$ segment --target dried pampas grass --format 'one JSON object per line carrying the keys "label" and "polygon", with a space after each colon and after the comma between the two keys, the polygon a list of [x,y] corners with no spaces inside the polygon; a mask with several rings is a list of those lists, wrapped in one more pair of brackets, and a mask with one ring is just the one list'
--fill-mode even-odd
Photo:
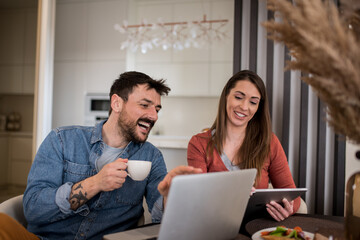
{"label": "dried pampas grass", "polygon": [[354,5],[353,1],[349,0],[341,10],[344,16],[340,16],[339,12],[332,2],[319,0],[295,0],[294,5],[287,0],[268,0],[268,9],[272,10],[281,17],[282,21],[271,20],[263,23],[269,33],[269,38],[279,42],[283,42],[290,50],[290,54],[295,58],[287,63],[287,69],[299,70],[310,75],[301,79],[311,86],[321,100],[327,104],[328,119],[327,120],[333,128],[335,132],[346,136],[351,141],[358,144],[360,143],[360,33],[360,4]]}

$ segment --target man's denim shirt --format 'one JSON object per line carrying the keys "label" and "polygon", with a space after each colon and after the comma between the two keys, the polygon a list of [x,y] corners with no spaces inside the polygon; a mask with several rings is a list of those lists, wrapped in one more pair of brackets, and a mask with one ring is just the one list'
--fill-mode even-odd
{"label": "man's denim shirt", "polygon": [[50,132],[39,148],[29,174],[27,185],[23,200],[25,216],[28,222],[28,230],[36,234],[42,239],[101,239],[104,234],[121,231],[134,227],[143,214],[143,199],[145,195],[149,211],[155,210],[152,215],[153,222],[159,222],[161,218],[162,204],[162,199],[157,189],[158,183],[163,179],[167,172],[163,157],[160,151],[149,142],[140,144],[131,142],[124,150],[120,158],[139,159],[152,162],[151,172],[144,181],[134,181],[128,177],[122,187],[113,191],[99,193],[75,211],[71,210],[68,199],[59,200],[59,194],[58,189],[65,189],[80,181],[97,174],[95,161],[101,156],[104,144],[102,137],[102,131],[103,121],[94,127],[74,126],[57,128]]}

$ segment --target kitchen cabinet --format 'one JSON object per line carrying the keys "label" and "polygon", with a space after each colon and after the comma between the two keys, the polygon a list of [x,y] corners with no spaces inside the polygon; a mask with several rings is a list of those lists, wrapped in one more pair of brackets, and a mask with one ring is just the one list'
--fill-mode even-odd
{"label": "kitchen cabinet", "polygon": [[31,8],[27,9],[19,8],[21,9],[0,9],[0,35],[2,36],[0,42],[0,93],[13,94],[34,94],[35,67],[36,39],[37,16],[37,12],[36,8],[32,9]]}
{"label": "kitchen cabinet", "polygon": [[0,133],[0,174],[0,186],[6,185],[7,181],[7,172],[8,164],[8,138],[6,134]]}
{"label": "kitchen cabinet", "polygon": [[9,143],[8,154],[8,164],[9,173],[8,180],[10,184],[17,185],[25,186],[27,182],[27,178],[32,162],[32,135],[27,133],[11,133],[8,139]]}

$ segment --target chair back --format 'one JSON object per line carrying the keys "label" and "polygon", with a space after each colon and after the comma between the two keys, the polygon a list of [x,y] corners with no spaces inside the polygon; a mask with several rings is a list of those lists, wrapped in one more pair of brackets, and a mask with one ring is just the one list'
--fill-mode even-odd
{"label": "chair back", "polygon": [[27,223],[26,219],[24,215],[23,208],[23,195],[19,195],[11,198],[5,201],[0,204],[0,212],[4,213],[10,216],[16,220],[26,228],[27,227]]}

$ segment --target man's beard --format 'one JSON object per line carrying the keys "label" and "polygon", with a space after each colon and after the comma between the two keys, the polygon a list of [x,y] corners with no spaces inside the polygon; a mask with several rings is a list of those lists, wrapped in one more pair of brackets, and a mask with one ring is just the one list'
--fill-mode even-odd
{"label": "man's beard", "polygon": [[[146,141],[151,130],[154,124],[154,121],[152,121],[146,118],[141,118],[136,121],[133,121],[127,120],[128,113],[124,110],[122,110],[118,119],[118,125],[120,129],[120,134],[122,134],[125,139],[129,142],[131,141],[137,143],[142,143]],[[136,132],[136,128],[138,124],[139,121],[144,121],[150,123],[150,128],[144,139],[141,139],[139,135]]]}

